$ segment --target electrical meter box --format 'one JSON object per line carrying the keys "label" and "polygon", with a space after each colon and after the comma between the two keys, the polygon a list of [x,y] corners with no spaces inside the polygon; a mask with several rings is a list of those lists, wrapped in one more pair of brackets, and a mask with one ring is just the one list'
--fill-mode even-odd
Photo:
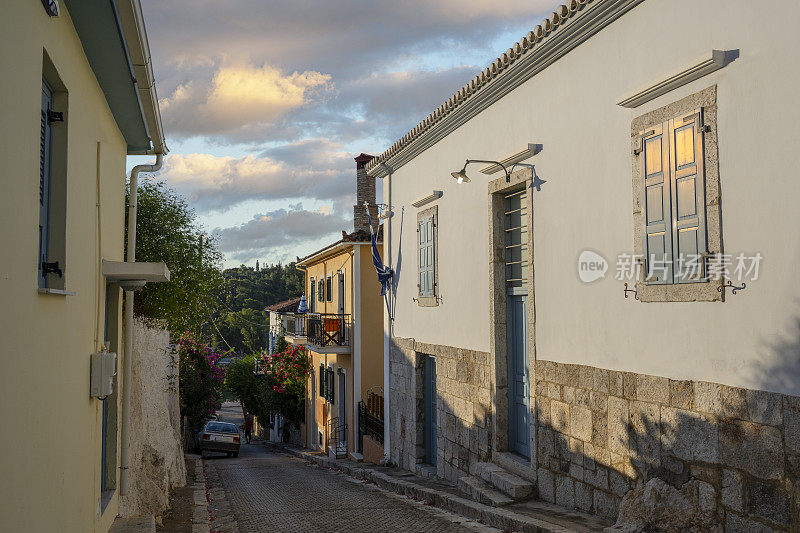
{"label": "electrical meter box", "polygon": [[95,397],[104,397],[112,394],[114,377],[116,374],[116,353],[104,351],[102,352],[91,354],[90,396]]}

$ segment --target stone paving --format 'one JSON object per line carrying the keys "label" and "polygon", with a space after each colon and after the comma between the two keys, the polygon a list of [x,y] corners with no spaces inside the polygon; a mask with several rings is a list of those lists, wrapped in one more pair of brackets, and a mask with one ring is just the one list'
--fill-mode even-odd
{"label": "stone paving", "polygon": [[[277,531],[284,532],[344,532],[349,533],[391,531],[398,532],[467,533],[471,532],[496,533],[501,531],[465,517],[380,489],[375,485],[326,468],[321,468],[317,464],[265,446],[260,440],[241,445],[239,458],[228,458],[221,454],[206,453],[203,459],[195,464],[201,479],[205,479],[204,491],[195,493],[196,500],[194,532],[244,533]],[[226,404],[220,412],[220,419],[239,424],[242,420],[238,405]]]}
{"label": "stone paving", "polygon": [[241,456],[237,459],[209,457],[204,461],[210,501],[211,531],[230,532],[261,532],[265,531],[298,532],[345,532],[349,533],[382,531],[459,533],[476,531],[495,532],[499,531],[476,522],[381,490],[354,478],[330,471],[291,456],[269,450],[259,445],[243,446]]}

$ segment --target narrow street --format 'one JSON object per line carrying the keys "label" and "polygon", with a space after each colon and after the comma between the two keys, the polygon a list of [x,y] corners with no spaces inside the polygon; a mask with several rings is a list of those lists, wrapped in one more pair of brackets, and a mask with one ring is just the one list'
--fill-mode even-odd
{"label": "narrow street", "polygon": [[[212,489],[221,488],[225,491],[231,513],[240,532],[345,532],[349,533],[382,531],[413,532],[451,532],[498,531],[475,522],[408,499],[381,491],[374,486],[320,468],[293,456],[277,452],[260,442],[250,444],[242,443],[239,458],[229,458],[222,454],[205,453],[206,472]],[[220,420],[242,424],[243,418],[239,403],[225,403],[219,413]],[[213,486],[217,479],[222,487]]]}

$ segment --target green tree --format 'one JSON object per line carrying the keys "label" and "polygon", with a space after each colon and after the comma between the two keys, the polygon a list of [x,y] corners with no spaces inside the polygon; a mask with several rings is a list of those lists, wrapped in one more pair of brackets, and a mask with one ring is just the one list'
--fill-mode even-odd
{"label": "green tree", "polygon": [[144,179],[140,182],[138,191],[136,261],[164,261],[170,270],[170,283],[149,283],[136,295],[134,312],[137,316],[165,321],[169,330],[174,334],[190,331],[200,333],[204,325],[209,328],[208,322],[216,306],[215,298],[219,293],[223,279],[219,268],[221,257],[214,238],[203,236],[196,214],[188,205],[186,201],[162,181]]}

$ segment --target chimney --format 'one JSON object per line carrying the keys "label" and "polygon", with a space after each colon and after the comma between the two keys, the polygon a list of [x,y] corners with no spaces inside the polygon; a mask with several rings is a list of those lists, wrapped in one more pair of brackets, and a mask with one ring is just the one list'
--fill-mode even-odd
{"label": "chimney", "polygon": [[367,214],[364,207],[364,202],[369,203],[369,214],[372,219],[373,227],[377,232],[378,222],[378,211],[376,201],[376,187],[375,178],[367,175],[365,168],[366,164],[375,157],[367,154],[362,153],[355,158],[357,172],[356,177],[357,201],[354,207],[354,229],[356,232],[361,231],[369,232],[370,230]]}

